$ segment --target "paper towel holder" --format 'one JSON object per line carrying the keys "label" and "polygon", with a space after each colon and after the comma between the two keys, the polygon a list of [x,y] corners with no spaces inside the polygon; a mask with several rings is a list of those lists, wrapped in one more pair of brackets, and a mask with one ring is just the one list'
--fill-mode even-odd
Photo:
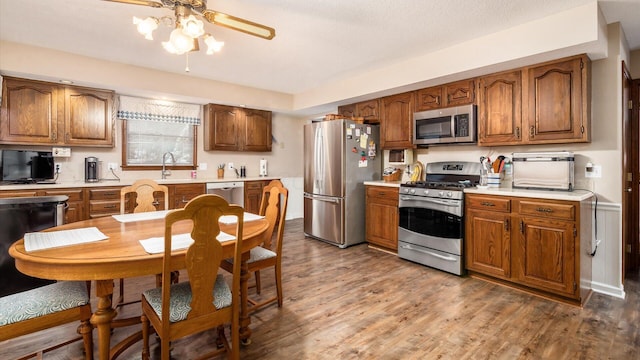
{"label": "paper towel holder", "polygon": [[259,176],[262,177],[266,177],[267,175],[267,162],[265,159],[261,159],[260,161],[259,172]]}

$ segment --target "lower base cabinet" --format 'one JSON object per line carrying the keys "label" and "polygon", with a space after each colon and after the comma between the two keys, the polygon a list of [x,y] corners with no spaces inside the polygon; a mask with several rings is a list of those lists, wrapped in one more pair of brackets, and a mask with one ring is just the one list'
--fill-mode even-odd
{"label": "lower base cabinet", "polygon": [[397,253],[398,245],[398,224],[399,220],[398,209],[399,188],[384,186],[366,186],[366,239],[371,245],[395,252]]}
{"label": "lower base cabinet", "polygon": [[466,194],[465,239],[466,267],[471,275],[477,275],[499,282],[553,298],[580,305],[587,299],[590,292],[588,285],[582,289],[581,284],[591,284],[591,257],[587,254],[591,241],[591,199],[579,202],[471,194]]}

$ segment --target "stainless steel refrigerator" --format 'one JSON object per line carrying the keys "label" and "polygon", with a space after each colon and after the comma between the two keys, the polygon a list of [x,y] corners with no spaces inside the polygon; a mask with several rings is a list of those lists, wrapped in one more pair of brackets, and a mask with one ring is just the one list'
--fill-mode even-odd
{"label": "stainless steel refrigerator", "polygon": [[352,120],[337,120],[317,122],[305,125],[304,130],[304,232],[307,236],[333,244],[343,248],[365,241],[365,190],[364,181],[381,180],[382,166],[382,155],[379,142],[379,129],[378,125],[358,124]]}

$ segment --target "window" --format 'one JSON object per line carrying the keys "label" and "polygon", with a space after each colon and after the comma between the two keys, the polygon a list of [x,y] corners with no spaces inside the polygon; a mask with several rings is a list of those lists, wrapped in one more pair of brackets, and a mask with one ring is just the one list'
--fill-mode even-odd
{"label": "window", "polygon": [[184,104],[163,101],[120,96],[120,101],[118,117],[125,120],[123,124],[123,143],[122,158],[123,170],[140,170],[157,169],[161,167],[165,154],[171,153],[175,159],[175,164],[170,157],[166,155],[167,167],[175,169],[196,169],[196,149],[196,127],[200,122],[200,105]]}

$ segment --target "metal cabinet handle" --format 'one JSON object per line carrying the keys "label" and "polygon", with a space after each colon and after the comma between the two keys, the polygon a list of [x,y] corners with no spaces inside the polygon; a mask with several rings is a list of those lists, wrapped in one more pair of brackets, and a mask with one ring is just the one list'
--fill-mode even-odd
{"label": "metal cabinet handle", "polygon": [[508,231],[510,226],[509,225],[509,219],[505,219],[504,223],[504,227],[505,231]]}
{"label": "metal cabinet handle", "polygon": [[481,205],[484,206],[494,207],[495,205],[494,203],[488,202],[482,202]]}
{"label": "metal cabinet handle", "polygon": [[551,213],[554,211],[550,208],[537,208],[536,210],[537,212],[546,213]]}
{"label": "metal cabinet handle", "polygon": [[118,206],[114,204],[112,205],[105,205],[104,208],[107,209],[112,209],[117,207]]}
{"label": "metal cabinet handle", "polygon": [[516,126],[516,138],[519,139],[521,138],[521,133],[519,125],[517,128]]}
{"label": "metal cabinet handle", "polygon": [[530,126],[529,132],[530,138],[534,138],[535,130],[534,126],[532,126],[534,125]]}

